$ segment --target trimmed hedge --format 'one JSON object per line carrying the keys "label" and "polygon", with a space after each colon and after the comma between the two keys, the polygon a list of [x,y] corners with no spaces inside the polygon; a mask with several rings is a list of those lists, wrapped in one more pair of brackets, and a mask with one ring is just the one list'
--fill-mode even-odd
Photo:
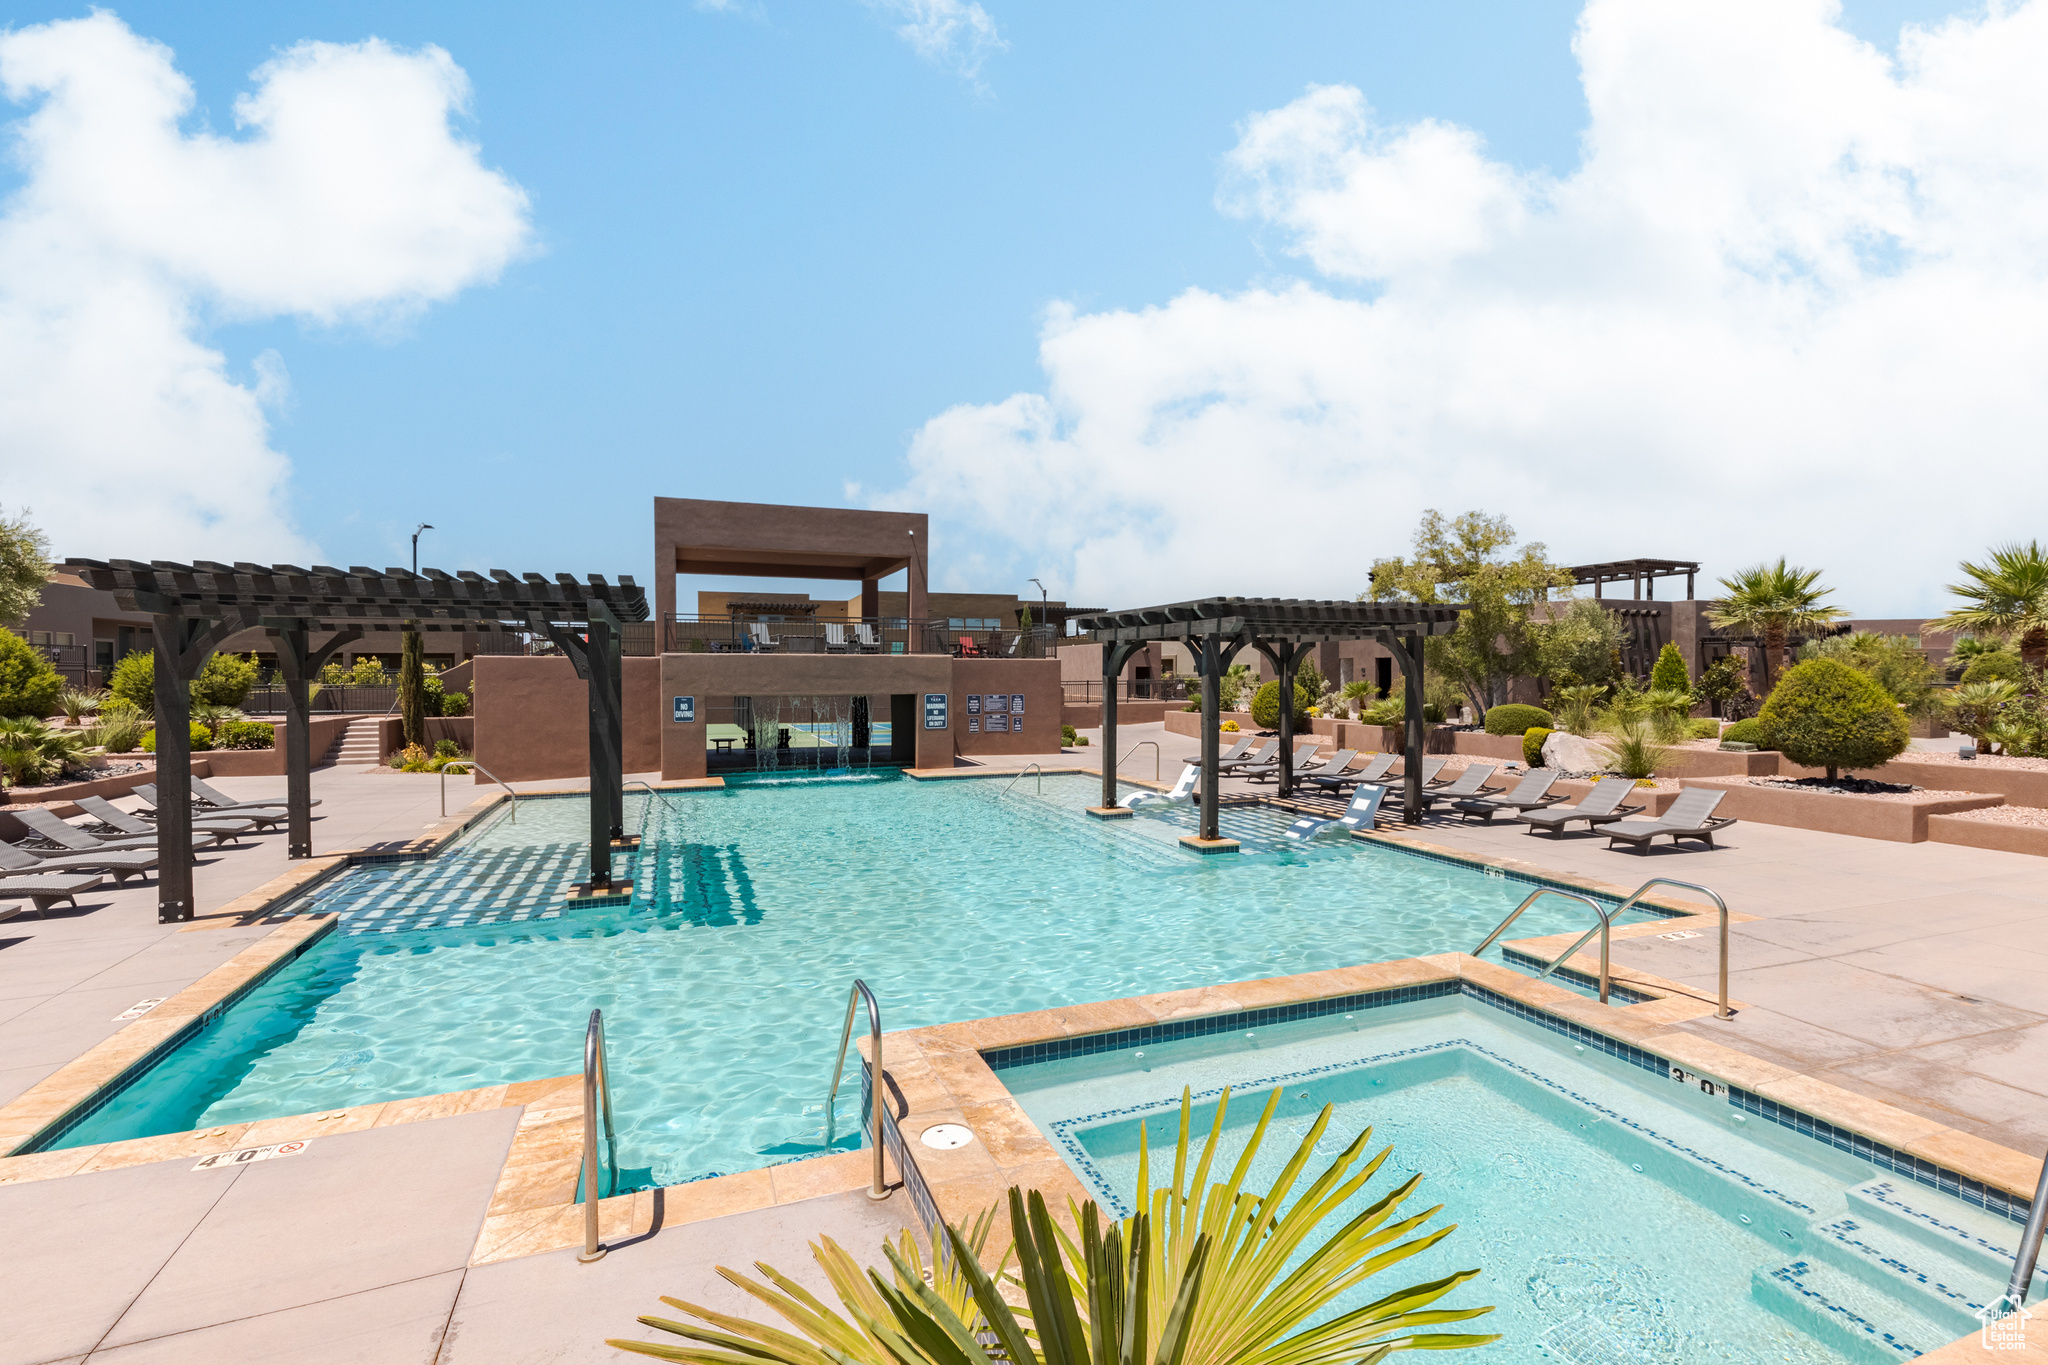
{"label": "trimmed hedge", "polygon": [[1556,720],[1549,711],[1537,706],[1522,704],[1503,704],[1489,709],[1485,714],[1484,727],[1486,734],[1505,736],[1520,735],[1534,727],[1553,728]]}
{"label": "trimmed hedge", "polygon": [[1761,727],[1757,719],[1751,718],[1736,722],[1728,727],[1721,735],[1722,742],[1748,743],[1762,749],[1770,747],[1765,743]]}
{"label": "trimmed hedge", "polygon": [[1674,643],[1667,642],[1662,648],[1653,667],[1650,685],[1652,690],[1666,690],[1689,691],[1692,685],[1682,654]]}
{"label": "trimmed hedge", "polygon": [[1554,732],[1551,728],[1532,727],[1524,732],[1522,739],[1523,758],[1526,764],[1531,767],[1543,767],[1543,748],[1545,740]]}
{"label": "trimmed hedge", "polygon": [[272,724],[261,722],[239,722],[229,721],[217,727],[214,738],[217,747],[230,750],[262,750],[274,748],[276,731]]}
{"label": "trimmed hedge", "polygon": [[1770,747],[1802,766],[1824,768],[1832,781],[1841,769],[1865,769],[1881,766],[1910,746],[1910,729],[1906,718],[1889,694],[1869,675],[1833,659],[1821,658],[1799,663],[1784,674],[1756,720]]}
{"label": "trimmed hedge", "polygon": [[[1249,709],[1254,722],[1262,729],[1276,727],[1280,717],[1278,679],[1263,684],[1255,693]],[[1294,719],[1296,726],[1304,726],[1310,719],[1308,712],[1316,699],[1297,683],[1294,690],[1295,700]]]}
{"label": "trimmed hedge", "polygon": [[[215,747],[213,733],[202,723],[194,721],[190,723],[189,749],[193,752],[211,751]],[[154,725],[142,739],[142,748],[146,751],[152,753],[156,752],[156,730]]]}
{"label": "trimmed hedge", "polygon": [[456,692],[444,692],[441,697],[441,715],[451,717],[465,716],[469,714],[471,702],[471,693],[458,691]]}
{"label": "trimmed hedge", "polygon": [[58,697],[64,686],[63,680],[43,655],[14,632],[0,626],[0,717],[25,717],[42,721],[55,710]]}

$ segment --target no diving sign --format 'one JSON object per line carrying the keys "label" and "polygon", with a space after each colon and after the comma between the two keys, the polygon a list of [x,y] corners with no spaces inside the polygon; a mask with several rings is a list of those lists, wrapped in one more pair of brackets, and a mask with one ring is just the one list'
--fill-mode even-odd
{"label": "no diving sign", "polygon": [[695,720],[695,696],[673,696],[672,724],[693,724]]}

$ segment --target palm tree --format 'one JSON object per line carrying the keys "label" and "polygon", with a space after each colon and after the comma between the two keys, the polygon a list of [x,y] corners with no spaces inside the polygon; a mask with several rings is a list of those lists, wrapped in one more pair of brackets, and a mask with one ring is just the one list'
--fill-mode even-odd
{"label": "palm tree", "polygon": [[1924,625],[1922,630],[1972,634],[2016,642],[2022,660],[2030,669],[2048,665],[2048,555],[2036,541],[2022,546],[2015,542],[1992,548],[1989,566],[1965,562],[1960,566],[1972,582],[1948,586],[1948,591],[1968,604]]}
{"label": "palm tree", "polygon": [[1717,627],[1764,637],[1766,661],[1765,692],[1770,690],[1773,674],[1784,669],[1787,636],[1792,632],[1816,630],[1846,614],[1844,608],[1822,602],[1833,590],[1816,586],[1821,570],[1789,567],[1782,556],[1775,565],[1760,563],[1719,581],[1727,595],[1710,609],[1710,618]]}

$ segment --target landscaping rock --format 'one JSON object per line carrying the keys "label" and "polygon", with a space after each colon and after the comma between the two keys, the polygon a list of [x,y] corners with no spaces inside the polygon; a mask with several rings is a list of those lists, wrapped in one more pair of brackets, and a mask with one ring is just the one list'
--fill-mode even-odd
{"label": "landscaping rock", "polygon": [[1562,731],[1555,731],[1545,740],[1542,752],[1544,766],[1568,772],[1603,772],[1613,764],[1612,755],[1602,747],[1582,737]]}

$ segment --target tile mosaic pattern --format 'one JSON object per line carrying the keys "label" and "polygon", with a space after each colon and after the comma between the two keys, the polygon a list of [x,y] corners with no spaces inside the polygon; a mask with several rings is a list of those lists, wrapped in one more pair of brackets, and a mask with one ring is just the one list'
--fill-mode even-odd
{"label": "tile mosaic pattern", "polygon": [[[1597,998],[1597,975],[1583,972],[1570,967],[1560,967],[1552,975],[1552,980],[1561,980],[1561,984],[1583,988],[1592,997]],[[1642,1003],[1661,998],[1636,992],[1610,980],[1609,1002],[1621,1006]],[[1548,960],[1539,956],[1504,947],[1503,955],[1506,962],[1514,966],[1538,971],[1549,965]]]}
{"label": "tile mosaic pattern", "polygon": [[[1957,1241],[1969,1244],[2001,1261],[2012,1261],[2017,1255],[2017,1245],[2009,1246],[1987,1240],[1908,1203],[1904,1194],[1888,1181],[1875,1181],[1859,1187],[1857,1192],[1900,1216],[1914,1220]],[[2020,1205],[2013,1220],[2024,1226],[2027,1210],[2026,1205]]]}
{"label": "tile mosaic pattern", "polygon": [[1972,1313],[1984,1306],[1981,1302],[1934,1279],[1921,1271],[1863,1240],[1864,1226],[1849,1216],[1820,1227],[1819,1232],[1861,1256],[1866,1257],[1898,1275]]}
{"label": "tile mosaic pattern", "polygon": [[[439,857],[355,868],[352,875],[321,885],[289,905],[292,912],[333,912],[340,918],[340,932],[348,935],[481,926],[560,918],[564,897],[588,867],[588,846],[567,842],[532,847],[449,851]],[[632,877],[636,855],[624,854],[615,859],[615,876]]]}
{"label": "tile mosaic pattern", "polygon": [[1814,1269],[1811,1263],[1801,1259],[1771,1272],[1771,1278],[1814,1308],[1848,1328],[1890,1348],[1902,1359],[1916,1357],[1924,1353],[1922,1349],[1914,1346],[1885,1331],[1852,1310],[1833,1302],[1804,1283],[1804,1278]]}

